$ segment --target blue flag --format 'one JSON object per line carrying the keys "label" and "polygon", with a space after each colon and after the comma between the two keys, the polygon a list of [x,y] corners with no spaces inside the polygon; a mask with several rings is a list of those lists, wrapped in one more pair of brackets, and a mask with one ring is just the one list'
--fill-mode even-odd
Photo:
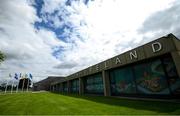
{"label": "blue flag", "polygon": [[31,73],[29,75],[30,79],[34,78],[33,77]]}
{"label": "blue flag", "polygon": [[17,81],[18,79],[18,74],[16,72],[14,77]]}

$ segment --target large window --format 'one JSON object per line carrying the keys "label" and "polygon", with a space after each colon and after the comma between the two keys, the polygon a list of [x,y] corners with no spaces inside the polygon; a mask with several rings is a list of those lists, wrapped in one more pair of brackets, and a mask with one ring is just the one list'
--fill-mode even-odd
{"label": "large window", "polygon": [[163,95],[164,94],[168,94],[170,93],[169,90],[167,81],[165,73],[163,69],[163,68],[162,64],[160,60],[156,60],[156,61],[149,62],[147,63],[141,64],[134,66],[134,71],[136,79],[137,89],[139,93],[148,94],[159,94]]}
{"label": "large window", "polygon": [[133,75],[132,71],[130,67],[126,67],[128,68],[118,69],[112,70],[110,73],[111,92],[113,95],[126,94],[132,94],[136,93],[136,89],[135,84],[133,77]]}
{"label": "large window", "polygon": [[68,92],[67,82],[63,82],[63,92]]}
{"label": "large window", "polygon": [[164,59],[163,57],[163,61],[165,68],[165,69],[167,73],[168,80],[169,82],[170,88],[173,94],[180,94],[180,78],[178,76],[175,65],[171,57],[165,57]]}
{"label": "large window", "polygon": [[78,93],[79,91],[79,79],[75,79],[71,81],[71,92],[74,93]]}
{"label": "large window", "polygon": [[103,86],[103,80],[101,76],[101,74],[95,74],[97,75],[90,76],[85,78],[85,93],[99,94],[103,94],[104,91]]}

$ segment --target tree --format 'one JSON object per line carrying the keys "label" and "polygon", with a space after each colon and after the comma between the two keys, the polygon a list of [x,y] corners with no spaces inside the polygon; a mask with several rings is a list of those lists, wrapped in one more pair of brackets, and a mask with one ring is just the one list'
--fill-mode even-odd
{"label": "tree", "polygon": [[5,60],[5,56],[0,50],[0,63]]}

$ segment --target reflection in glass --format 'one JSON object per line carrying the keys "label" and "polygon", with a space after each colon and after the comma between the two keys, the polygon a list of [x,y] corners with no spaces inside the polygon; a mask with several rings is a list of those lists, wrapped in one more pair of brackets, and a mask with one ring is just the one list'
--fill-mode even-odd
{"label": "reflection in glass", "polygon": [[71,81],[71,92],[74,93],[78,93],[79,91],[79,79],[75,79]]}
{"label": "reflection in glass", "polygon": [[164,62],[165,68],[167,73],[170,86],[171,90],[173,93],[174,94],[180,94],[180,78],[178,76],[175,65],[171,57],[167,57],[163,59],[163,64]]}
{"label": "reflection in glass", "polygon": [[85,92],[88,93],[92,93],[103,94],[104,91],[103,86],[103,82],[102,78],[100,74],[95,74],[97,75],[90,76],[85,78]]}
{"label": "reflection in glass", "polygon": [[138,92],[148,94],[169,94],[169,90],[166,78],[165,73],[163,70],[162,64],[160,60],[157,60],[152,62],[141,64],[134,66],[134,70],[136,79],[136,81]]}
{"label": "reflection in glass", "polygon": [[120,69],[116,69],[110,72],[110,76],[111,88],[112,94],[117,94],[126,93],[131,94],[136,93],[135,83],[133,77],[132,71],[130,67],[126,68]]}
{"label": "reflection in glass", "polygon": [[67,83],[68,82],[64,82],[63,85],[63,92],[68,92]]}

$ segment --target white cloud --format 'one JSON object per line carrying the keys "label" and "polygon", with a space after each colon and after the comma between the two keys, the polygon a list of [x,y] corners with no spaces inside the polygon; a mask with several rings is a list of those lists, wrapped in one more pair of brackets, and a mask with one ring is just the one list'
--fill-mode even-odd
{"label": "white cloud", "polygon": [[[130,0],[101,0],[89,1],[86,6],[82,1],[73,1],[69,7],[65,5],[65,0],[44,0],[44,4],[41,10],[42,18],[39,18],[36,14],[35,8],[28,4],[29,2],[22,0],[5,0],[0,2],[0,50],[6,53],[7,59],[0,67],[1,78],[8,78],[6,77],[9,73],[20,72],[32,72],[36,77],[36,81],[45,78],[45,75],[67,75],[111,57],[121,53],[139,45],[144,41],[144,34],[137,31],[143,26],[144,21],[153,14],[159,11],[164,11],[172,6],[175,0],[138,0],[134,1]],[[41,22],[42,20],[47,23],[49,19],[54,23],[50,26],[57,28],[64,26],[62,25],[67,25],[72,29],[66,28],[62,35],[66,36],[66,43],[57,38],[57,35],[52,31],[45,28],[35,29],[33,24],[37,21]],[[55,51],[59,50],[60,47],[62,49],[57,54],[58,60],[51,54]],[[154,39],[151,32],[148,41]],[[57,15],[47,15],[55,12],[57,10]],[[156,35],[156,32],[152,33]]]}
{"label": "white cloud", "polygon": [[[65,19],[64,23],[73,27],[73,31],[71,33],[70,38],[71,46],[61,53],[61,56],[64,56],[61,60],[67,63],[75,62],[75,63],[80,64],[70,70],[70,72],[74,72],[81,69],[93,64],[96,63],[128,50],[132,48],[142,44],[141,42],[143,38],[143,34],[138,34],[137,30],[142,26],[147,17],[151,16],[154,13],[158,11],[164,10],[172,6],[173,1],[167,0],[162,0],[158,1],[154,0],[149,1],[139,0],[135,1],[129,0],[124,1],[122,0],[96,0],[94,1],[89,1],[87,6],[82,2],[72,2],[71,6],[56,7],[55,10],[59,10],[59,15],[64,16],[61,18]],[[65,9],[66,13],[71,15],[62,15],[61,9]],[[42,13],[51,13],[54,11],[49,11],[43,10]],[[69,31],[66,30],[64,34],[69,34]],[[79,36],[76,35],[81,35]]]}
{"label": "white cloud", "polygon": [[[52,47],[57,46],[63,46],[66,44],[65,43],[59,40],[53,32],[46,29],[42,29],[38,30],[35,29],[33,24],[34,22],[39,20],[40,19],[36,16],[36,12],[35,9],[31,6],[30,6],[28,2],[23,0],[4,0],[6,1],[1,1],[0,8],[1,17],[0,18],[0,29],[1,27],[0,34],[0,50],[4,52],[5,53],[7,57],[6,61],[2,63],[0,70],[1,72],[0,77],[2,81],[4,78],[8,78],[9,73],[13,73],[17,72],[18,73],[22,72],[23,73],[32,73],[34,76],[35,81],[39,80],[48,76],[48,75],[52,75],[63,74],[55,69],[53,69],[53,65],[54,66],[60,62],[53,56],[52,55],[53,52]],[[54,71],[49,71],[52,70]]]}

